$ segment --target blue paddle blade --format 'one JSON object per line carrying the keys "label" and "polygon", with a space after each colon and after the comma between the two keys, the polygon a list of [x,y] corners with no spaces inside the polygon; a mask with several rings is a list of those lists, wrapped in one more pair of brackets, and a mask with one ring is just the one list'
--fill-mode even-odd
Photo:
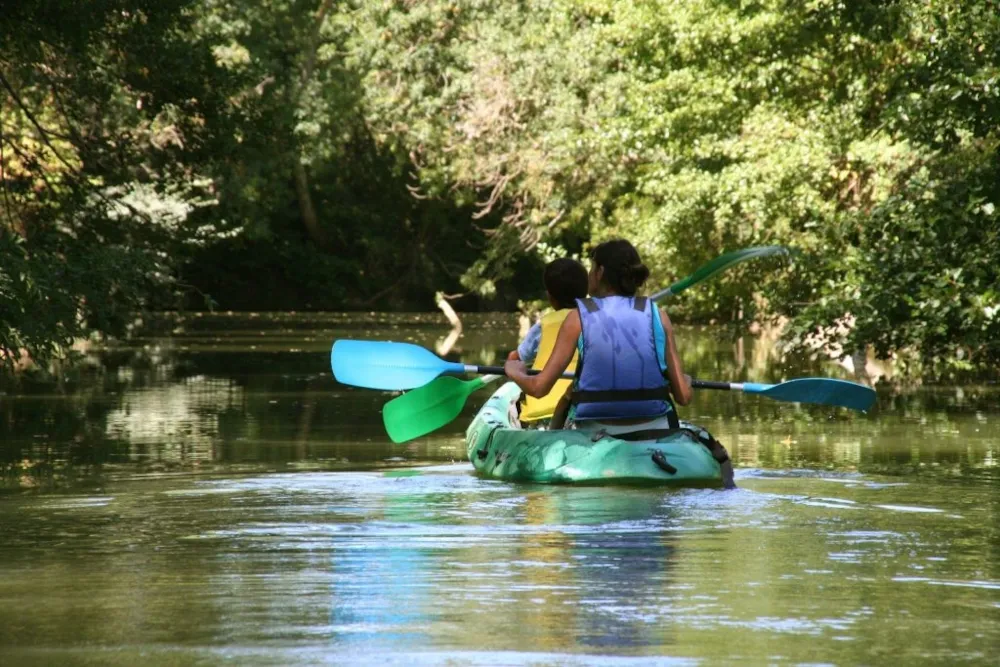
{"label": "blue paddle blade", "polygon": [[388,390],[405,390],[423,386],[445,372],[462,373],[466,369],[463,364],[444,361],[428,350],[414,344],[380,341],[336,340],[331,351],[331,365],[335,379],[344,384],[373,389]]}
{"label": "blue paddle blade", "polygon": [[790,402],[811,403],[843,407],[866,412],[875,402],[876,392],[869,387],[848,381],[828,378],[802,378],[787,381],[776,385],[745,383],[741,386],[744,392],[761,394],[775,400]]}

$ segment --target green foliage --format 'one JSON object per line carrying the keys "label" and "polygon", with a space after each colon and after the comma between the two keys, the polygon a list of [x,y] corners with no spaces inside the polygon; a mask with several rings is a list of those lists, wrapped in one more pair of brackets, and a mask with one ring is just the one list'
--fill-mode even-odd
{"label": "green foliage", "polygon": [[[783,244],[802,249],[805,260],[786,272],[760,265],[743,267],[689,293],[673,308],[694,319],[726,320],[792,315],[791,341],[847,353],[871,343],[881,355],[902,351],[923,361],[925,373],[947,367],[990,367],[1000,353],[992,343],[996,274],[996,130],[1000,117],[997,66],[1000,13],[994,3],[859,2],[763,0],[751,3],[704,0],[638,3],[591,0],[392,3],[360,5],[352,45],[364,70],[366,114],[381,141],[411,148],[424,186],[433,193],[449,188],[488,211],[503,206],[500,234],[530,250],[537,242],[559,246],[562,234],[586,229],[591,242],[622,235],[632,239],[653,269],[653,283],[661,287],[722,252],[752,245]],[[470,285],[502,268],[516,250],[501,244],[480,257],[465,280]]]}
{"label": "green foliage", "polygon": [[171,288],[171,251],[182,218],[204,195],[204,183],[194,179],[190,159],[202,146],[206,118],[201,75],[207,60],[192,52],[184,34],[188,1],[129,2],[108,0],[79,7],[72,3],[18,2],[0,15],[0,164],[2,168],[0,249],[0,363],[11,365],[25,353],[38,362],[65,348],[75,338],[94,332],[116,335],[124,334],[136,310]]}
{"label": "green foliage", "polygon": [[506,307],[541,295],[538,267],[547,256],[584,253],[589,245],[615,235],[631,238],[652,270],[655,291],[726,251],[754,245],[787,245],[803,251],[795,263],[746,263],[687,292],[669,306],[679,319],[743,323],[762,318],[790,318],[787,340],[845,355],[869,346],[925,375],[995,367],[997,362],[1000,175],[1000,14],[996,2],[724,0],[386,0],[266,0],[249,4],[205,0],[105,0],[77,5],[26,0],[0,15],[0,120],[3,173],[0,284],[0,353],[8,363],[21,349],[38,358],[88,331],[122,334],[133,311],[148,306],[201,305],[192,295],[207,294],[225,308],[432,308],[434,293],[466,293],[465,307]]}
{"label": "green foliage", "polygon": [[[913,373],[928,376],[995,368],[1000,356],[998,311],[1000,276],[1000,219],[996,210],[1000,195],[1000,92],[996,87],[1000,82],[1000,16],[994,3],[971,6],[966,3],[946,2],[929,5],[905,3],[905,27],[886,50],[894,54],[877,72],[885,83],[868,89],[865,110],[874,128],[856,141],[847,157],[854,165],[848,186],[853,190],[826,230],[825,249],[811,274],[805,307],[790,301],[786,308],[796,316],[792,341],[812,340],[843,346],[846,351],[872,345],[881,357],[897,356]],[[872,43],[883,33],[875,22],[863,36]],[[854,326],[835,330],[832,323],[847,320]]]}

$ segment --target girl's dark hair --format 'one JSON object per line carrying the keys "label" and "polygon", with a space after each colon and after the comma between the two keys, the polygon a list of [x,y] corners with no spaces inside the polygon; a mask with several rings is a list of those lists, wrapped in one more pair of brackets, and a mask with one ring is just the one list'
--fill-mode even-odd
{"label": "girl's dark hair", "polygon": [[576,299],[582,299],[587,296],[588,288],[588,277],[587,272],[583,265],[576,261],[568,258],[559,258],[546,265],[543,274],[543,280],[546,289],[553,299],[555,307],[559,309],[576,308]]}
{"label": "girl's dark hair", "polygon": [[603,282],[618,294],[624,296],[634,296],[650,275],[648,268],[643,264],[637,251],[631,243],[623,239],[617,239],[602,243],[594,248],[590,253],[590,257],[594,264],[603,268]]}

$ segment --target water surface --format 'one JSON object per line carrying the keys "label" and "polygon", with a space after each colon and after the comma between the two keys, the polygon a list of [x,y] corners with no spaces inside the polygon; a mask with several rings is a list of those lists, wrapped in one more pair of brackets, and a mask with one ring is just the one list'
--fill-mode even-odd
{"label": "water surface", "polygon": [[[1000,448],[996,434],[1000,405],[995,387],[938,387],[894,395],[883,391],[873,415],[771,402],[760,398],[703,391],[683,415],[708,427],[729,449],[737,465],[739,491],[545,487],[479,479],[465,459],[462,431],[485,395],[471,401],[467,414],[432,437],[393,446],[381,430],[379,408],[391,395],[338,386],[329,375],[329,344],[341,336],[409,340],[433,347],[448,334],[435,316],[215,315],[166,318],[129,346],[92,350],[89,369],[57,382],[9,384],[0,400],[0,664],[646,664],[872,664],[993,663],[1000,643]],[[682,329],[681,353],[692,375],[709,379],[775,381],[804,374],[849,377],[838,366],[777,358],[768,345],[734,345],[717,331]],[[451,357],[473,363],[497,363],[516,342],[516,325],[505,317],[472,318]]]}

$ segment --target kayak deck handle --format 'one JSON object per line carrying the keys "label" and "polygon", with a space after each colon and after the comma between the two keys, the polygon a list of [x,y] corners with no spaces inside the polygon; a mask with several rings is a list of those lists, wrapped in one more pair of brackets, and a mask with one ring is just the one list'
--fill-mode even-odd
{"label": "kayak deck handle", "polygon": [[668,462],[664,453],[658,449],[650,450],[652,452],[651,457],[652,461],[661,469],[671,475],[677,474],[677,468],[672,465]]}

